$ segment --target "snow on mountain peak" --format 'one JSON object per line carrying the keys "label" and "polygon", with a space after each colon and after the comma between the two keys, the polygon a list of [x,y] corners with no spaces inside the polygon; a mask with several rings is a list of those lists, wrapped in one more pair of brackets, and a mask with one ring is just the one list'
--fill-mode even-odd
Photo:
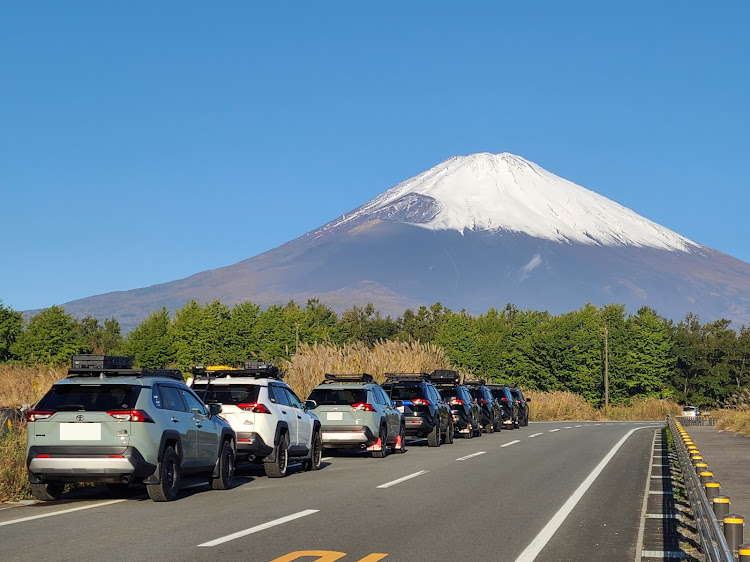
{"label": "snow on mountain peak", "polygon": [[327,229],[352,220],[370,217],[397,220],[432,229],[507,231],[562,242],[573,242],[608,246],[631,245],[689,252],[698,245],[686,238],[639,215],[631,210],[581,186],[552,174],[534,163],[509,153],[479,153],[466,156],[452,157],[429,170],[395,186],[353,212],[323,228]]}

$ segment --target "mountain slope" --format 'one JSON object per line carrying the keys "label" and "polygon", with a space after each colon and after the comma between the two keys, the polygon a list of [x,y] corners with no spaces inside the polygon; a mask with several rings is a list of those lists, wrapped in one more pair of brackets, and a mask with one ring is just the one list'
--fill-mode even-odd
{"label": "mountain slope", "polygon": [[451,308],[477,313],[512,302],[518,307],[562,312],[575,309],[590,301],[595,304],[625,303],[631,312],[646,304],[666,316],[678,319],[690,311],[709,321],[723,316],[739,323],[750,323],[750,265],[695,243],[591,191],[563,179],[522,158],[505,153],[455,157],[391,189],[357,209],[293,241],[242,262],[151,287],[96,296],[65,304],[66,310],[79,315],[116,316],[126,330],[137,324],[149,311],[159,307],[179,308],[192,297],[201,302],[219,299],[229,305],[249,299],[262,305],[317,297],[338,310],[372,301],[382,312],[398,315],[406,308],[439,301]]}

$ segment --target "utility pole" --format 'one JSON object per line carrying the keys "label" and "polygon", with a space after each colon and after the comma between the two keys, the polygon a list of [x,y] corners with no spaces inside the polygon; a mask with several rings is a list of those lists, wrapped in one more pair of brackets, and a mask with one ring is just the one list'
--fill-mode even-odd
{"label": "utility pole", "polygon": [[608,326],[605,319],[605,358],[604,381],[605,403],[605,408],[609,406],[609,391],[608,368]]}

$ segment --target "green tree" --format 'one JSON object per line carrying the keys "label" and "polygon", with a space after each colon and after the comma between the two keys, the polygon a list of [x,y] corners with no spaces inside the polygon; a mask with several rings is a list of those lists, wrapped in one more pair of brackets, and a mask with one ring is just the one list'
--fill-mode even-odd
{"label": "green tree", "polygon": [[228,356],[227,360],[230,365],[238,365],[246,360],[259,357],[261,350],[260,346],[254,334],[256,324],[259,320],[261,311],[259,306],[249,301],[237,304],[232,308],[228,325]]}
{"label": "green tree", "polygon": [[464,311],[449,314],[442,323],[436,335],[435,343],[443,348],[448,356],[455,365],[465,368],[473,372],[479,372],[481,366],[480,347],[478,341],[478,332],[475,319]]}
{"label": "green tree", "polygon": [[83,350],[79,337],[78,323],[72,315],[66,313],[62,307],[53,306],[42,310],[30,319],[27,326],[17,338],[16,342],[11,347],[11,352],[27,363],[41,362],[47,364],[59,364],[68,361],[72,356]]}
{"label": "green tree", "polygon": [[628,397],[668,397],[671,393],[667,384],[675,366],[675,360],[672,353],[673,345],[667,321],[658,315],[654,310],[647,307],[642,307],[635,316],[629,317],[627,321],[627,340],[629,344],[627,353],[628,375],[625,381],[627,385]]}
{"label": "green tree", "polygon": [[15,343],[23,328],[23,321],[21,313],[3,305],[2,300],[0,300],[0,362],[8,361],[16,357],[11,351],[11,346]]}
{"label": "green tree", "polygon": [[129,334],[124,344],[124,349],[127,355],[133,357],[135,366],[145,368],[158,368],[167,366],[175,362],[175,351],[170,329],[170,318],[166,306],[160,310],[153,312],[133,330]]}

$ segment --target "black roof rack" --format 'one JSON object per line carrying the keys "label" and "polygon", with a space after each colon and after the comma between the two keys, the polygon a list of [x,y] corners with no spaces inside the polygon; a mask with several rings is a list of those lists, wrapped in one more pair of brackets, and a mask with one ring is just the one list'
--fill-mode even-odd
{"label": "black roof rack", "polygon": [[76,355],[71,358],[71,366],[68,370],[68,378],[83,377],[99,378],[122,377],[165,377],[185,381],[181,371],[173,369],[132,369],[133,358],[124,356],[114,356],[87,354],[85,355]]}
{"label": "black roof rack", "polygon": [[434,370],[429,376],[429,380],[434,384],[458,384],[460,381],[460,376],[458,372],[454,370],[444,369]]}
{"label": "black roof rack", "polygon": [[285,374],[275,365],[267,362],[245,361],[242,367],[231,367],[223,365],[196,365],[189,370],[195,379],[206,378],[239,377],[267,378],[282,379]]}
{"label": "black roof rack", "polygon": [[358,374],[329,374],[327,373],[323,382],[324,384],[337,383],[373,383],[374,379],[371,375],[366,373]]}
{"label": "black roof rack", "polygon": [[426,373],[385,373],[387,383],[388,382],[421,382],[430,380],[430,375]]}

